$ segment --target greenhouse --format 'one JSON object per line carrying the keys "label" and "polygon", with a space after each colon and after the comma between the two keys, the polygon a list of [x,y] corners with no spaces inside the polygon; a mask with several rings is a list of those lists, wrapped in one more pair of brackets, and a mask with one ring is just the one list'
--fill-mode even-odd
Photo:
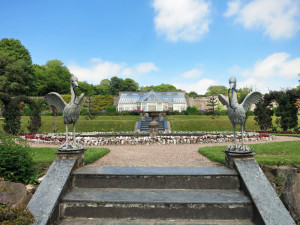
{"label": "greenhouse", "polygon": [[120,96],[117,108],[119,112],[126,111],[138,110],[142,110],[146,112],[160,112],[169,110],[172,111],[180,111],[186,110],[187,106],[187,102],[185,96],[185,92],[180,91],[168,92],[156,92],[152,90],[149,92],[120,92]]}

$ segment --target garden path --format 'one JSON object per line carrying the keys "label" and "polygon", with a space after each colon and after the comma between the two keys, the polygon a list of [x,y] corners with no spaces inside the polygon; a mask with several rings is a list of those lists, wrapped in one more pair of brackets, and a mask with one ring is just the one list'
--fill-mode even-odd
{"label": "garden path", "polygon": [[[206,144],[184,144],[172,145],[174,144],[166,145],[130,145],[122,146],[118,145],[102,146],[101,147],[109,148],[111,151],[110,153],[88,166],[117,166],[124,167],[128,166],[133,167],[189,167],[198,166],[205,167],[220,166],[220,164],[211,161],[204,156],[198,153],[198,149],[201,147],[210,146],[220,146],[227,145],[230,143],[210,143]],[[276,142],[291,141],[300,140],[300,138],[296,137],[277,136],[272,142]],[[57,145],[37,144],[32,143],[31,146],[34,147],[58,147]],[[256,142],[246,142],[246,144],[263,143],[267,141],[258,141]]]}

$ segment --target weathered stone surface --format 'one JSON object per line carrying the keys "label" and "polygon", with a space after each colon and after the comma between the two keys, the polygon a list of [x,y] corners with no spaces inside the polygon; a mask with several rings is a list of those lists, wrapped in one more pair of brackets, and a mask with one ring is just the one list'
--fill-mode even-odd
{"label": "weathered stone surface", "polygon": [[261,218],[253,218],[256,219],[260,219],[264,224],[269,225],[288,225],[286,224],[292,225],[296,223],[294,221],[279,198],[277,194],[266,177],[261,169],[254,159],[235,159],[234,162],[238,172],[239,173],[244,184],[251,197],[254,204]]}
{"label": "weathered stone surface", "polygon": [[290,174],[287,178],[286,183],[285,181],[285,186],[280,198],[281,198],[285,205],[287,207],[295,221],[300,221],[300,173],[293,173],[295,174]]}
{"label": "weathered stone surface", "polygon": [[42,182],[39,186],[31,200],[28,205],[29,209],[35,217],[35,225],[41,225],[48,224],[52,219],[53,214],[55,214],[58,209],[58,201],[67,185],[71,172],[75,165],[77,159],[68,159],[56,158],[50,167]]}
{"label": "weathered stone surface", "polygon": [[222,219],[226,220],[239,219],[252,219],[252,206],[250,200],[238,190],[193,190],[171,189],[166,190],[158,189],[111,189],[89,188],[75,188],[64,197],[61,206],[61,212],[64,217],[112,218],[133,218],[166,219],[170,218],[175,219],[181,218],[190,219]]}
{"label": "weathered stone surface", "polygon": [[162,220],[136,219],[102,219],[104,218],[98,219],[90,219],[92,218],[85,219],[81,219],[77,218],[75,219],[68,219],[64,220],[59,224],[62,225],[254,225],[254,223],[249,220],[239,220],[241,221],[233,220],[194,220],[196,219],[191,220],[175,219],[166,220]]}
{"label": "weathered stone surface", "polygon": [[0,184],[0,203],[3,204],[10,204],[16,206],[20,205],[21,204],[26,204],[27,202],[26,198],[28,198],[27,195],[26,186],[20,183],[16,183],[7,181],[1,181]]}

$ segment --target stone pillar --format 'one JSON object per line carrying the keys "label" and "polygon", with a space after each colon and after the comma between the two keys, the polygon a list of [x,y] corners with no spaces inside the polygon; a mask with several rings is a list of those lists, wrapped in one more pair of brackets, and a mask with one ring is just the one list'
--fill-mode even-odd
{"label": "stone pillar", "polygon": [[76,159],[75,169],[79,168],[84,166],[84,152],[87,150],[83,148],[82,149],[74,150],[60,150],[60,149],[56,152],[58,160],[59,159]]}
{"label": "stone pillar", "polygon": [[159,125],[156,120],[152,119],[154,120],[150,122],[150,127],[149,134],[151,138],[152,136],[152,138],[158,135],[158,129]]}

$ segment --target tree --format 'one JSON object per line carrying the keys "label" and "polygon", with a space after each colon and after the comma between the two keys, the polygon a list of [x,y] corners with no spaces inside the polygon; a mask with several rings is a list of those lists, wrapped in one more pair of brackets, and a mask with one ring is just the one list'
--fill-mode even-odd
{"label": "tree", "polygon": [[272,105],[269,101],[269,94],[264,95],[264,99],[262,99],[257,103],[255,108],[254,111],[254,115],[255,115],[254,119],[258,124],[260,128],[260,130],[267,130],[272,127],[272,117],[274,113],[274,112],[272,109]]}
{"label": "tree", "polygon": [[285,131],[289,129],[296,128],[298,124],[298,110],[296,106],[296,102],[297,100],[300,96],[300,91],[295,89],[290,89],[292,90],[280,91],[274,91],[270,92],[271,98],[275,99],[278,104],[277,111],[276,109],[275,115],[281,118],[279,120],[280,126],[284,131]]}
{"label": "tree", "polygon": [[87,113],[86,119],[90,120],[94,118],[95,116],[94,117],[92,110],[93,112],[92,98],[95,94],[96,93],[95,88],[92,84],[88,84],[85,80],[84,82],[79,82],[80,89],[77,94],[80,95],[82,93],[84,93],[87,100],[84,102],[83,107],[86,109]]}
{"label": "tree", "polygon": [[138,91],[139,86],[137,82],[136,83],[133,79],[127,78],[124,81],[124,82],[122,90],[125,91],[129,91],[134,92]]}
{"label": "tree", "polygon": [[187,92],[187,96],[195,98],[201,96],[196,93],[197,92],[192,91],[188,93]]}
{"label": "tree", "polygon": [[66,94],[70,93],[70,79],[72,75],[66,66],[59,60],[51,60],[46,63],[46,64],[42,66],[36,65],[33,66],[34,71],[35,83],[34,85],[37,89],[36,94],[42,96],[43,96],[50,92],[57,92],[61,94]]}
{"label": "tree", "polygon": [[215,113],[217,109],[217,106],[218,100],[216,96],[211,96],[208,101],[206,106],[208,107],[208,111],[209,113],[212,117],[212,119],[215,119]]}
{"label": "tree", "polygon": [[22,94],[30,94],[31,89],[30,87],[32,80],[32,73],[33,75],[32,66],[32,62],[30,54],[28,50],[23,46],[19,40],[13,39],[9,39],[5,38],[0,41],[0,92],[6,93],[12,96]]}
{"label": "tree", "polygon": [[112,95],[119,95],[119,92],[123,90],[124,88],[124,80],[121,78],[119,78],[115,76],[111,78],[110,85],[110,90]]}
{"label": "tree", "polygon": [[251,88],[246,87],[244,88],[238,89],[237,92],[238,103],[241,104],[245,98],[252,90]]}
{"label": "tree", "polygon": [[206,93],[204,94],[207,96],[214,96],[220,94],[226,95],[228,94],[228,90],[227,87],[223,86],[213,86],[215,85],[211,86],[208,88]]}
{"label": "tree", "polygon": [[148,86],[142,87],[141,86],[140,91],[149,91],[153,90],[158,92],[169,91],[180,91],[180,89],[178,89],[174,86],[169,84],[166,84],[162,83],[162,84],[155,86],[151,85],[153,86]]}
{"label": "tree", "polygon": [[108,79],[103,79],[102,81],[101,79],[100,85],[97,85],[96,88],[97,92],[97,95],[111,95],[111,88],[110,90],[111,81]]}

